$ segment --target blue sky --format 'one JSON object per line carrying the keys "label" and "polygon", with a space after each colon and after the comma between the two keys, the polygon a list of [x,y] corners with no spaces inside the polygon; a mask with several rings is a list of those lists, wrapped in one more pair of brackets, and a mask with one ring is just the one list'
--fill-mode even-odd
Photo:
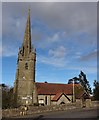
{"label": "blue sky", "polygon": [[48,82],[67,83],[69,79],[74,78],[72,77],[78,76],[81,70],[87,75],[87,77],[92,87],[93,85],[93,81],[98,78],[97,77],[97,21],[97,4],[95,3],[74,2],[70,3],[69,2],[61,3],[56,3],[52,2],[48,3],[23,3],[25,2],[19,3],[12,3],[8,2],[10,3],[2,3],[2,50],[0,50],[0,54],[3,53],[2,56],[2,82],[8,85],[13,86],[15,78],[17,57],[19,47],[22,45],[24,34],[26,23],[28,10],[29,6],[31,10],[31,24],[32,38],[32,42],[33,46],[35,46],[37,52],[36,71],[36,81],[40,82],[44,82],[46,81]]}

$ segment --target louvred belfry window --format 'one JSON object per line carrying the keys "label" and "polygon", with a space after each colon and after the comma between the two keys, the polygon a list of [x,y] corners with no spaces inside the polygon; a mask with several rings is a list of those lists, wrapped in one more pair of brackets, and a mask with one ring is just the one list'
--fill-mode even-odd
{"label": "louvred belfry window", "polygon": [[25,69],[28,69],[28,63],[25,63]]}

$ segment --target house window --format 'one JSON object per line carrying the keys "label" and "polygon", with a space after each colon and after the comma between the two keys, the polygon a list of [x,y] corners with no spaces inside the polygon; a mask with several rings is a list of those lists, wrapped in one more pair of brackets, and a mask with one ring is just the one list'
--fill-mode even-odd
{"label": "house window", "polygon": [[44,99],[40,99],[39,102],[40,105],[44,106]]}
{"label": "house window", "polygon": [[25,68],[27,71],[28,67],[28,63],[25,63]]}

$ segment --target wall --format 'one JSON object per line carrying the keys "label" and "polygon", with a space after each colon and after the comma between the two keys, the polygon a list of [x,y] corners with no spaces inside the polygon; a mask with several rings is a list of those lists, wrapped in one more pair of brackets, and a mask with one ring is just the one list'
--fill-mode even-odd
{"label": "wall", "polygon": [[86,106],[87,108],[92,107],[92,104],[91,99],[86,99]]}
{"label": "wall", "polygon": [[51,96],[49,95],[38,95],[38,103],[40,99],[41,101],[41,99],[44,100],[44,106],[46,102],[45,103],[46,99],[44,98],[47,98],[47,104],[45,105],[51,105]]}
{"label": "wall", "polygon": [[55,105],[60,105],[62,101],[63,102],[66,104],[72,102],[68,100],[65,95],[62,95],[58,101],[52,101],[52,104]]}
{"label": "wall", "polygon": [[72,102],[72,95],[67,95],[67,96]]}
{"label": "wall", "polygon": [[49,94],[47,97],[47,105],[51,105],[51,96]]}
{"label": "wall", "polygon": [[67,96],[63,95],[62,95],[60,99],[59,99],[57,103],[58,105],[62,103],[60,102],[69,103],[71,102],[65,97]]}
{"label": "wall", "polygon": [[[28,108],[27,115],[31,115],[32,113],[32,115],[36,113],[41,113],[53,111],[57,111],[61,110],[59,111],[65,110],[78,108],[76,106],[76,104],[69,104],[71,103],[63,105],[58,105],[44,106],[29,106]],[[2,111],[2,116],[5,117],[11,117],[20,116],[20,112],[23,110],[21,108],[18,108],[14,109],[7,109]]]}
{"label": "wall", "polygon": [[76,99],[77,104],[79,102],[81,105],[81,107],[87,107],[85,108],[93,107],[94,103],[92,103],[91,99],[86,99],[84,102],[80,99]]}
{"label": "wall", "polygon": [[[36,113],[41,113],[53,111],[59,111],[60,109],[60,111],[64,110],[73,109],[81,108],[80,100],[79,102],[73,103],[68,103],[64,105],[58,105],[44,106],[34,106],[36,107],[32,106],[29,106],[28,108],[27,115],[31,115],[32,113],[32,115]],[[3,117],[7,117],[20,116],[20,112],[22,111],[21,108],[18,108],[14,109],[10,109],[2,110],[2,115]],[[99,101],[93,101],[92,104],[91,108],[92,106],[92,108],[99,107]]]}
{"label": "wall", "polygon": [[39,104],[39,100],[43,100],[45,105],[45,95],[38,95],[38,102]]}
{"label": "wall", "polygon": [[44,106],[45,104],[45,100],[46,102],[45,98],[47,97],[47,105],[58,105],[62,102],[69,103],[72,101],[72,97],[71,95],[67,95],[67,96],[71,101],[69,101],[63,94],[61,97],[57,102],[55,101],[51,101],[51,99],[56,95],[38,95],[38,103],[40,99],[44,100]]}

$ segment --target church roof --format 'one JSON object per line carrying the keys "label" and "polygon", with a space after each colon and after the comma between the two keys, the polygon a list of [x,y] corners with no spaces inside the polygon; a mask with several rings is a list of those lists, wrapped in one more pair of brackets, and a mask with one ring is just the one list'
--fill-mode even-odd
{"label": "church roof", "polygon": [[59,93],[57,93],[52,99],[52,101],[57,101],[63,93],[61,92]]}
{"label": "church roof", "polygon": [[70,102],[70,99],[63,93],[58,93],[50,100],[55,101],[59,100],[62,95],[64,95]]}
{"label": "church roof", "polygon": [[[73,87],[73,84],[66,84],[52,83],[41,83],[37,82],[36,84],[37,88],[37,93],[43,95],[55,95],[61,93],[63,93],[67,95],[71,95],[73,90],[72,91]],[[75,86],[81,86],[79,84],[75,84]]]}
{"label": "church roof", "polygon": [[90,98],[90,94],[89,96],[86,92],[80,91],[79,94],[76,95],[76,98],[80,99],[81,98],[89,99]]}

